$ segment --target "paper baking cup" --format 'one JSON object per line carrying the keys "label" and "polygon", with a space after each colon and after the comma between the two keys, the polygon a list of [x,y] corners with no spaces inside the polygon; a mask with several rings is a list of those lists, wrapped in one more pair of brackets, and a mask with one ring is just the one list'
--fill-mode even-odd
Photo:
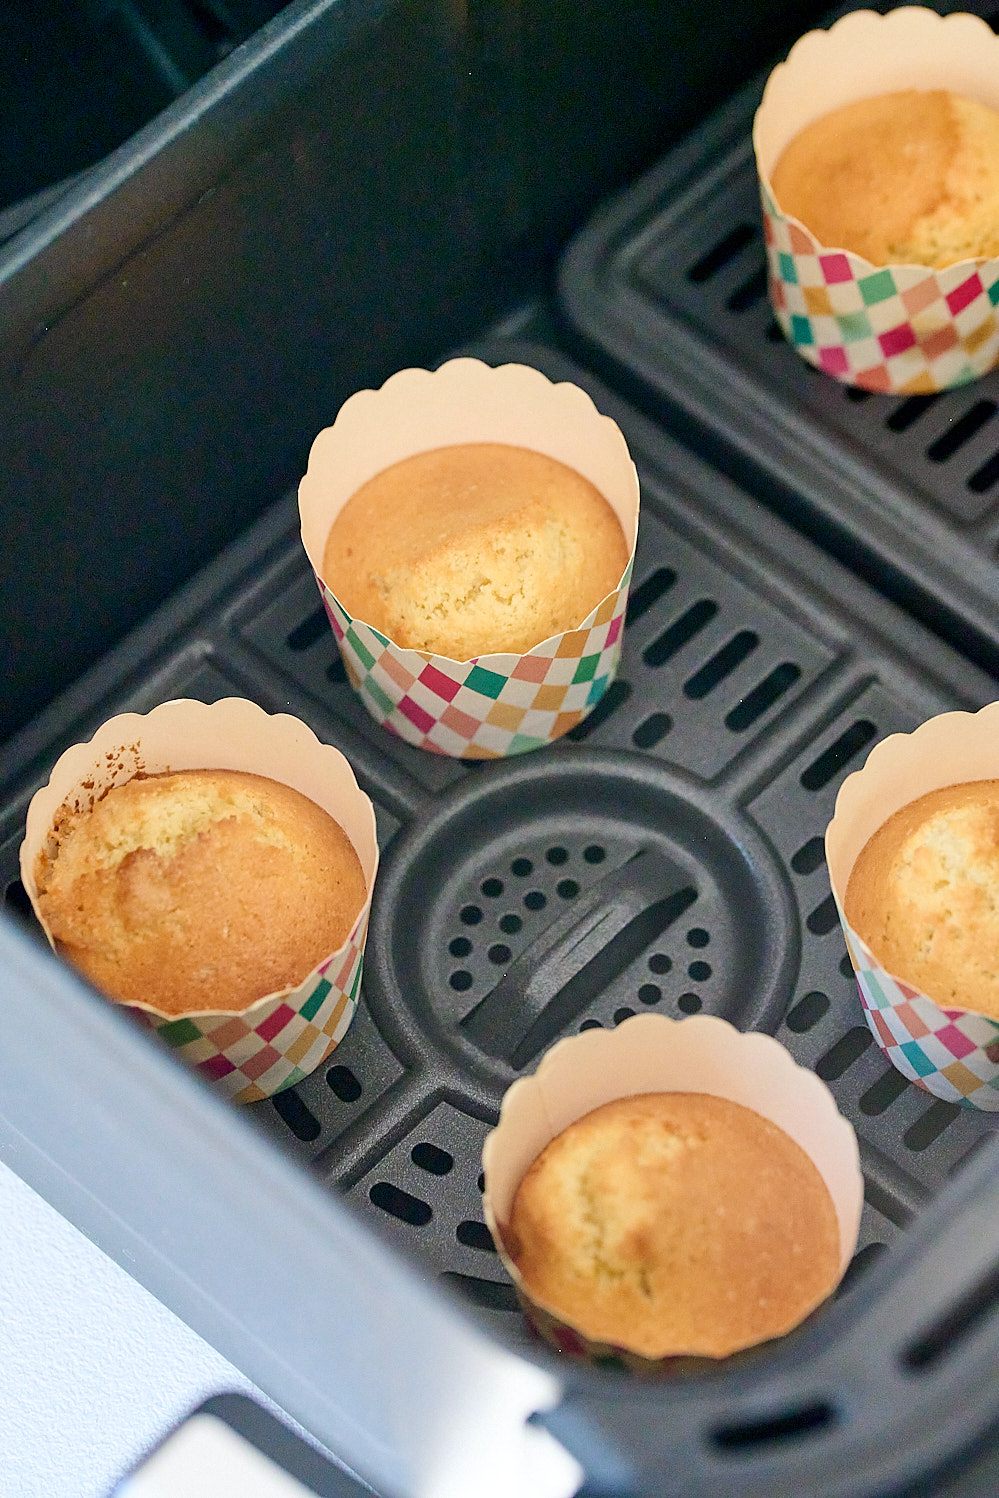
{"label": "paper baking cup", "polygon": [[[639,505],[639,481],[621,431],[611,419],[598,413],[588,394],[569,383],[554,384],[532,367],[510,364],[494,368],[474,359],[452,359],[434,372],[413,368],[396,373],[378,390],[360,391],[345,402],[332,426],[316,437],[299,491],[302,537],[350,680],[373,718],[411,744],[439,754],[465,758],[498,758],[541,747],[575,727],[602,697],[617,671],[636,540]],[[462,661],[402,648],[365,621],[353,619],[321,578],[326,541],[337,514],[362,484],[389,466],[419,452],[467,442],[495,442],[530,448],[567,464],[592,482],[611,505],[620,521],[631,552],[621,582],[575,629],[544,640],[525,654],[493,654]]]}
{"label": "paper baking cup", "polygon": [[246,1009],[167,1016],[143,1003],[124,1005],[226,1096],[239,1103],[258,1101],[293,1085],[314,1070],[342,1039],[356,1010],[372,891],[378,862],[373,809],[341,752],[320,742],[305,724],[290,715],[269,715],[249,700],[231,697],[209,706],[194,700],[171,700],[145,715],[125,714],[106,721],[90,741],[66,750],[30,803],[20,855],[22,882],[51,946],[53,938],[38,908],[34,866],[59,809],[65,802],[81,810],[140,771],[149,774],[195,768],[242,770],[265,776],[297,789],[332,815],[348,835],[362,865],[367,893],[346,943],[317,967],[300,985],[267,995]]}
{"label": "paper baking cup", "polygon": [[840,789],[825,839],[828,871],[850,958],[856,973],[866,1020],[876,1041],[893,1065],[908,1079],[938,1098],[986,1111],[999,1111],[999,1024],[978,1012],[936,1005],[929,997],[885,969],[844,917],[846,888],[856,859],[871,836],[897,810],[934,789],[970,781],[999,778],[999,705],[998,701],[974,713],[952,712],[930,719],[912,733],[892,735],[874,747],[862,770],[848,776]]}
{"label": "paper baking cup", "polygon": [[863,1183],[855,1134],[824,1083],[813,1073],[797,1065],[788,1051],[768,1034],[741,1032],[721,1018],[701,1015],[676,1021],[662,1015],[642,1015],[626,1020],[613,1031],[591,1030],[559,1042],[546,1054],[536,1072],[515,1082],[504,1096],[497,1128],[486,1138],[483,1152],[485,1216],[501,1259],[514,1282],[528,1320],[541,1335],[561,1351],[599,1363],[622,1362],[635,1372],[654,1374],[672,1370],[680,1360],[673,1356],[654,1361],[622,1347],[591,1340],[582,1328],[567,1325],[552,1307],[531,1300],[505,1247],[517,1187],[546,1145],[575,1121],[613,1099],[647,1093],[679,1091],[710,1094],[741,1104],[775,1123],[807,1153],[819,1171],[832,1197],[840,1229],[840,1279],[855,1252],[863,1200]]}
{"label": "paper baking cup", "polygon": [[810,122],[857,99],[908,89],[945,89],[999,109],[999,39],[982,19],[964,13],[943,17],[921,7],[902,7],[882,16],[866,10],[847,14],[828,30],[806,33],[770,76],[755,119],[753,137],[760,182],[772,306],[785,336],[806,361],[843,382],[884,393],[930,393],[961,385],[989,371],[999,359],[999,259],[967,259],[938,270],[916,265],[877,266],[845,249],[821,244],[803,223],[782,212],[774,197],[770,176],[785,146]]}

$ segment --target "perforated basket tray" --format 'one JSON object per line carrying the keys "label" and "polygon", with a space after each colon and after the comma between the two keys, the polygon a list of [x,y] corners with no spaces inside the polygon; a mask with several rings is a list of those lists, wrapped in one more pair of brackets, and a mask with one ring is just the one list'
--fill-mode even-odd
{"label": "perforated basket tray", "polygon": [[[999,372],[942,396],[885,397],[845,386],[813,369],[786,344],[770,310],[751,127],[764,82],[760,79],[724,107],[642,179],[592,220],[571,245],[561,267],[560,300],[570,320],[589,345],[630,379],[627,388],[648,408],[681,417],[687,435],[768,503],[812,534],[996,674],[999,666]],[[994,23],[998,12],[994,3],[937,7],[972,10]]]}
{"label": "perforated basket tray", "polygon": [[[559,1035],[653,1009],[676,1016],[705,1010],[773,1032],[829,1083],[861,1137],[867,1194],[859,1251],[844,1290],[984,1139],[988,1119],[925,1095],[890,1068],[866,1030],[828,887],[821,842],[839,784],[877,739],[952,706],[976,707],[990,697],[989,680],[559,356],[530,344],[492,343],[470,351],[493,362],[516,359],[584,385],[624,429],[643,481],[639,545],[621,674],[593,714],[557,747],[504,762],[476,765],[426,755],[379,731],[347,686],[299,539],[291,495],[9,746],[0,829],[0,869],[9,906],[25,909],[15,863],[27,801],[59,752],[115,711],[145,709],[170,696],[250,695],[268,709],[295,711],[346,753],[375,802],[384,857],[375,898],[360,1012],[331,1062],[295,1088],[249,1110],[256,1121],[426,1269],[466,1294],[493,1331],[518,1346],[526,1335],[481,1216],[479,1152],[505,1086]],[[580,974],[572,969],[567,929],[627,905],[616,939]],[[561,940],[562,976],[542,1005],[527,1009],[524,976]]]}

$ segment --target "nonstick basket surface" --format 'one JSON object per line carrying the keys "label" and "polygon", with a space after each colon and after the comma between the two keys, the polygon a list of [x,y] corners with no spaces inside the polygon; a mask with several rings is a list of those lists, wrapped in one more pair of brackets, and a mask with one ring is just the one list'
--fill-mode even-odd
{"label": "nonstick basket surface", "polygon": [[[846,386],[812,368],[786,343],[769,306],[758,182],[750,132],[765,80],[758,80],[711,117],[657,166],[591,220],[571,245],[561,266],[560,293],[563,309],[599,364],[612,367],[639,401],[658,414],[669,410],[690,439],[750,487],[758,497],[805,529],[996,675],[999,667],[999,371],[940,395],[887,396]],[[999,9],[987,2],[935,7],[975,11],[996,26]]]}
{"label": "nonstick basket surface", "polygon": [[[65,744],[85,737],[107,716],[176,696],[250,695],[269,710],[291,710],[346,753],[375,803],[383,852],[358,1017],[327,1065],[293,1089],[250,1109],[255,1121],[432,1273],[465,1294],[493,1328],[516,1343],[525,1337],[512,1288],[499,1265],[481,1215],[480,1151],[505,1087],[559,1036],[642,1012],[713,1013],[776,1035],[829,1084],[860,1137],[868,1192],[858,1253],[845,1290],[977,1146],[989,1130],[986,1117],[931,1098],[890,1068],[866,1028],[826,877],[822,839],[839,784],[878,739],[950,707],[976,707],[990,697],[990,681],[557,355],[541,347],[491,343],[471,351],[495,363],[515,358],[586,386],[623,428],[643,481],[639,545],[621,674],[592,715],[556,747],[481,766],[427,755],[378,730],[348,686],[297,535],[297,512],[290,496],[9,747],[0,847],[7,906],[25,910],[15,865],[27,800]],[[572,957],[582,931],[606,933],[585,967]],[[544,966],[545,984],[527,983]]]}

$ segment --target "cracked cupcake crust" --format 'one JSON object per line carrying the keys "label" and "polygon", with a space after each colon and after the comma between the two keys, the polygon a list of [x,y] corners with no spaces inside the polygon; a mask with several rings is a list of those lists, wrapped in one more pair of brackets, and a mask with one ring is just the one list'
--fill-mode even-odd
{"label": "cracked cupcake crust", "polygon": [[346,833],[326,811],[290,786],[248,772],[204,769],[135,777],[84,808],[62,807],[35,865],[38,908],[60,952],[112,1000],[145,1005],[165,1015],[243,1010],[270,993],[296,986],[346,941],[367,892],[360,861]]}
{"label": "cracked cupcake crust", "polygon": [[376,474],[353,495],[333,524],[325,549],[323,579],[351,615],[377,628],[397,645],[459,660],[492,653],[523,653],[550,636],[576,628],[619,583],[630,554],[619,520],[604,496],[575,470],[545,455],[507,444],[469,443],[419,453]]}
{"label": "cracked cupcake crust", "polygon": [[838,1279],[839,1230],[833,1201],[815,1165],[798,1145],[767,1119],[729,1100],[696,1093],[662,1093],[623,1098],[607,1104],[578,1120],[548,1145],[525,1176],[515,1198],[507,1246],[531,1298],[592,1340],[622,1346],[650,1358],[686,1355],[720,1357],[789,1331],[829,1294]]}
{"label": "cracked cupcake crust", "polygon": [[912,985],[940,1006],[973,1010],[999,1020],[999,779],[965,782],[930,792],[898,810],[868,839],[851,872],[844,901],[846,919],[888,972]]}

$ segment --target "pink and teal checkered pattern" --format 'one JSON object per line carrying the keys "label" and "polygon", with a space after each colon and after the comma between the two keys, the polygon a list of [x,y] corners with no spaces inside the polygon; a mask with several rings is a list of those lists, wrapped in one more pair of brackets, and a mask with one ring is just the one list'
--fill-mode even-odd
{"label": "pink and teal checkered pattern", "polygon": [[255,1007],[243,1014],[198,1015],[163,1021],[141,1010],[132,1011],[192,1066],[234,1102],[247,1103],[263,1099],[294,1085],[317,1067],[344,1037],[356,1009],[363,964],[363,949],[367,918],[351,936],[348,945],[311,975],[297,991]]}
{"label": "pink and teal checkered pattern", "polygon": [[860,990],[865,1017],[877,1043],[895,1067],[910,1080],[936,1097],[985,1111],[999,1111],[999,1024],[975,1012],[940,1008],[914,988],[888,974],[859,937],[843,920],[843,929]]}
{"label": "pink and teal checkered pattern", "polygon": [[805,360],[841,381],[882,393],[930,393],[964,384],[988,372],[999,360],[999,260],[967,261],[938,270],[915,266],[874,267],[861,257],[841,250],[826,250],[801,225],[783,216],[764,186],[761,191],[772,307],[785,336]]}
{"label": "pink and teal checkered pattern", "polygon": [[466,758],[498,758],[539,748],[574,728],[601,698],[618,669],[631,573],[630,562],[618,591],[606,599],[577,630],[553,637],[522,656],[485,656],[463,663],[399,648],[372,627],[352,619],[320,579],[316,579],[350,680],[374,719],[411,744],[438,754]]}

